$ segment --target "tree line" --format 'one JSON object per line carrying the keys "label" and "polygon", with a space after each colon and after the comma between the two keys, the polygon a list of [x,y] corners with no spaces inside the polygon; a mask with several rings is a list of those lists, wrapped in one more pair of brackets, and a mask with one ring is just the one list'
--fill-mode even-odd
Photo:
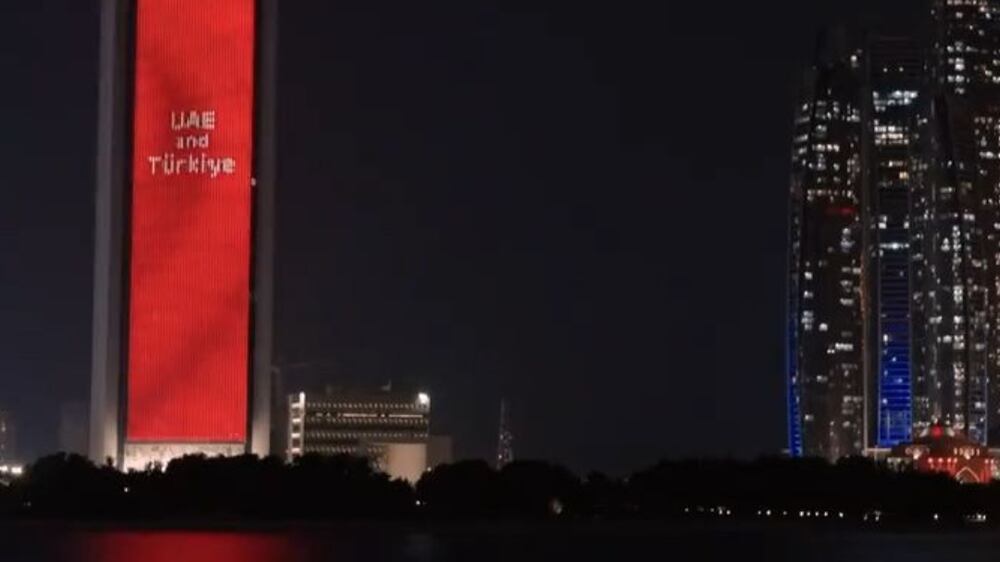
{"label": "tree line", "polygon": [[42,458],[27,468],[23,477],[0,487],[0,517],[12,518],[102,520],[312,520],[366,518],[409,520],[462,519],[655,519],[704,516],[797,518],[805,514],[835,514],[846,521],[861,521],[876,513],[885,521],[963,521],[974,515],[1000,521],[1000,484],[962,485],[944,475],[894,471],[865,459],[846,459],[836,464],[816,459],[769,458],[750,462],[723,460],[665,461],[621,478],[593,472],[582,477],[563,467],[541,461],[518,461],[496,470],[483,461],[465,461],[439,466],[425,474],[415,486],[376,471],[365,458],[307,455],[287,464],[280,458],[190,456],[174,460],[163,469],[123,473],[110,466],[99,466],[78,455],[58,454]]}

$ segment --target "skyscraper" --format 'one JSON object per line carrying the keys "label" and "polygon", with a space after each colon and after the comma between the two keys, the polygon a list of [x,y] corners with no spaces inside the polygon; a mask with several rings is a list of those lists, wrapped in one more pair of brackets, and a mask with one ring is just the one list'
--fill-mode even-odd
{"label": "skyscraper", "polygon": [[862,452],[865,445],[864,336],[862,280],[863,257],[862,188],[862,106],[860,82],[861,61],[857,53],[848,53],[836,38],[826,38],[820,45],[816,64],[807,75],[795,120],[791,182],[788,326],[788,378],[789,446],[792,454],[835,458]]}
{"label": "skyscraper", "polygon": [[924,425],[937,421],[979,443],[986,442],[986,397],[988,377],[987,348],[989,323],[988,314],[988,270],[982,233],[980,198],[975,186],[973,149],[968,109],[960,100],[947,96],[935,96],[929,106],[922,141],[925,153],[920,169],[915,171],[916,185],[920,193],[922,217],[918,217],[923,230],[922,273],[920,311],[914,318],[923,324],[925,343],[920,360],[925,374],[914,388],[918,403],[927,405],[915,411],[917,423]]}
{"label": "skyscraper", "polygon": [[[962,201],[962,233],[969,241],[966,251],[965,292],[971,297],[963,301],[964,309],[955,316],[967,322],[965,351],[968,364],[967,392],[969,397],[966,431],[973,442],[1000,444],[1000,289],[1000,215],[997,210],[1000,193],[1000,3],[996,0],[934,0],[932,12],[934,25],[932,71],[938,101],[941,142],[944,152],[937,167],[951,174],[940,179],[952,181]],[[962,424],[951,424],[961,431]]]}
{"label": "skyscraper", "polygon": [[[850,373],[851,355],[837,355],[859,342],[846,340],[861,328],[863,401],[867,415],[864,447],[888,447],[916,438],[937,422],[979,444],[1000,444],[1000,74],[1000,0],[929,0],[928,32],[900,38],[875,37],[864,46],[859,80],[835,79],[836,69],[849,67],[843,54],[839,63],[816,64],[805,101],[800,105],[793,146],[788,335],[789,447],[792,454],[836,457],[860,451],[838,446],[857,422],[852,385],[841,387],[846,378],[830,380],[831,368]],[[834,271],[816,272],[818,265],[837,253],[831,244],[838,229],[846,235],[851,229],[837,213],[816,213],[815,202],[847,209],[849,199],[835,201],[828,196],[837,185],[850,185],[842,197],[860,196],[863,228],[858,319],[833,306],[853,284],[854,278],[837,279]],[[840,177],[830,173],[830,144],[843,151],[853,133],[823,121],[823,112],[833,100],[848,104],[853,87],[862,89],[860,177]],[[811,429],[825,398],[827,434]],[[849,244],[844,244],[839,259],[845,275]],[[816,284],[817,277],[836,280],[840,285]],[[830,317],[841,323],[832,335]],[[840,398],[840,412],[833,405]]]}
{"label": "skyscraper", "polygon": [[916,130],[925,88],[924,55],[918,43],[908,38],[874,37],[867,42],[865,53],[865,107],[864,116],[866,176],[865,198],[867,274],[867,320],[868,368],[870,375],[868,409],[872,414],[871,441],[882,447],[889,447],[910,439],[913,422],[913,381],[911,348],[918,335],[913,332],[911,320],[911,286],[914,263],[911,257],[911,199],[912,193],[911,162],[917,149]]}
{"label": "skyscraper", "polygon": [[274,177],[273,132],[275,0],[102,0],[95,247],[95,265],[90,454],[99,463],[111,458],[119,467],[139,467],[189,453],[232,454],[251,452],[266,454],[269,448],[273,181]]}

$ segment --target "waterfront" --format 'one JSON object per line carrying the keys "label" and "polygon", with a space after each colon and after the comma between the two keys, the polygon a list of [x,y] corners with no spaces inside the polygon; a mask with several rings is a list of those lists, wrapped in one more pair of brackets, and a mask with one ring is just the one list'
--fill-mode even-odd
{"label": "waterfront", "polygon": [[3,560],[22,562],[322,562],[561,560],[591,560],[596,561],[665,559],[683,561],[821,561],[825,562],[928,561],[934,560],[975,561],[993,560],[1000,545],[1000,533],[967,531],[923,533],[809,528],[790,526],[679,526],[665,524],[541,526],[518,525],[443,527],[432,529],[408,529],[374,523],[361,526],[348,524],[265,531],[231,531],[76,530],[44,525],[11,527],[0,532],[4,550]]}

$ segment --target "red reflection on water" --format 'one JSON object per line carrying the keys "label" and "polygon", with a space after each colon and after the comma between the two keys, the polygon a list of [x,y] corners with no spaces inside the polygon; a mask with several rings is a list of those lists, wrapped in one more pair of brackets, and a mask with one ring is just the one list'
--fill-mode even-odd
{"label": "red reflection on water", "polygon": [[78,540],[70,541],[72,559],[89,562],[291,562],[298,558],[293,551],[295,546],[288,536],[279,534],[228,532],[138,532],[109,532],[80,534]]}

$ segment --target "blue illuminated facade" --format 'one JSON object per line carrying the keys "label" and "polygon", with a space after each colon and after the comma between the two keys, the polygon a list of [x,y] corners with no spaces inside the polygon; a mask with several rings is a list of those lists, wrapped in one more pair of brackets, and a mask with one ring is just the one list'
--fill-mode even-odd
{"label": "blue illuminated facade", "polygon": [[797,379],[796,350],[795,325],[795,320],[793,316],[788,336],[787,371],[787,375],[788,451],[792,457],[803,457],[803,451],[802,432],[799,409],[799,395]]}
{"label": "blue illuminated facade", "polygon": [[911,170],[916,154],[916,130],[924,78],[924,56],[916,42],[903,38],[878,37],[869,41],[867,50],[867,70],[870,105],[867,119],[869,175],[868,179],[869,263],[871,300],[870,325],[872,360],[877,388],[875,446],[890,447],[911,440],[913,425],[912,327],[911,238],[911,200],[913,189]]}
{"label": "blue illuminated facade", "polygon": [[789,455],[831,459],[861,454],[866,444],[863,298],[865,225],[862,192],[864,173],[862,157],[863,134],[861,74],[862,60],[857,52],[843,51],[844,42],[831,37],[820,45],[815,65],[806,76],[802,97],[795,116],[789,217],[788,302],[786,371]]}
{"label": "blue illuminated facade", "polygon": [[[905,249],[887,249],[880,247],[878,299],[880,359],[878,378],[878,447],[889,447],[911,440],[912,422],[912,401],[909,316],[909,256]],[[881,247],[893,243],[882,243]]]}
{"label": "blue illuminated facade", "polygon": [[1000,103],[1000,0],[930,0],[928,25],[908,37],[866,36],[861,49],[852,50],[845,36],[822,38],[797,111],[793,140],[790,220],[786,376],[789,454],[835,459],[910,442],[939,425],[980,445],[1000,446]]}
{"label": "blue illuminated facade", "polygon": [[800,351],[798,339],[799,319],[802,313],[799,307],[801,246],[802,236],[802,188],[801,184],[807,164],[809,131],[811,120],[811,104],[807,101],[801,105],[796,116],[796,136],[793,145],[792,165],[793,169],[789,211],[788,254],[788,286],[786,318],[785,380],[786,384],[787,416],[787,449],[790,456],[802,457],[804,452],[803,448],[802,421],[800,409],[800,386],[798,358]]}
{"label": "blue illuminated facade", "polygon": [[[786,312],[787,316],[786,366],[787,404],[788,451],[791,456],[798,457],[803,456],[802,432],[799,403],[797,326],[798,311],[797,302],[797,272],[798,268],[795,264],[797,259],[797,251],[792,251],[789,255],[789,263],[791,272],[788,308]],[[794,226],[799,222],[797,215],[793,212],[791,221]],[[795,237],[795,229],[793,225],[791,235]],[[795,248],[793,243],[790,247]]]}

